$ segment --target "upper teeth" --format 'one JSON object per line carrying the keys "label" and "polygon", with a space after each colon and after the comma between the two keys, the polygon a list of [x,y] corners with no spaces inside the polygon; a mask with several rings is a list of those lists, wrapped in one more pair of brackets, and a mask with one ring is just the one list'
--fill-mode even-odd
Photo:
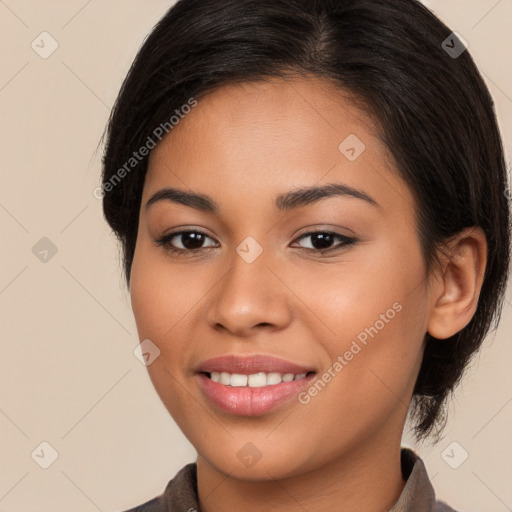
{"label": "upper teeth", "polygon": [[211,379],[215,382],[236,387],[241,387],[245,386],[252,387],[261,387],[269,385],[273,385],[281,383],[283,381],[288,382],[306,377],[306,373],[297,374],[289,373],[283,374],[276,372],[271,372],[267,373],[263,372],[248,375],[240,374],[231,374],[227,372],[211,372],[210,375]]}

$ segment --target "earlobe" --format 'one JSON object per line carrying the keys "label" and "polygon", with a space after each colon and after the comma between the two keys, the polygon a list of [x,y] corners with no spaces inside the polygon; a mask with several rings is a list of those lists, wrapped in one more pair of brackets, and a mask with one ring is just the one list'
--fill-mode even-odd
{"label": "earlobe", "polygon": [[447,247],[449,256],[443,264],[442,273],[436,286],[432,288],[433,292],[430,316],[427,327],[427,332],[435,338],[442,339],[449,338],[461,330],[470,322],[476,311],[485,273],[487,258],[487,243],[485,234],[479,226],[465,229],[456,235],[449,243]]}

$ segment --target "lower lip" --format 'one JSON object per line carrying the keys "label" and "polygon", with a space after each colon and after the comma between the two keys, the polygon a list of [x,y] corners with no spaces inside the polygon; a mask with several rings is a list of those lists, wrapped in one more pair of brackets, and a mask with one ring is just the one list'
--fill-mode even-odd
{"label": "lower lip", "polygon": [[311,374],[300,379],[288,382],[282,382],[278,384],[254,388],[248,387],[238,387],[228,386],[212,380],[201,372],[198,376],[201,388],[207,397],[220,409],[231,414],[245,416],[258,416],[269,412],[277,408],[290,400],[303,390],[309,386],[312,379],[314,379],[316,374]]}

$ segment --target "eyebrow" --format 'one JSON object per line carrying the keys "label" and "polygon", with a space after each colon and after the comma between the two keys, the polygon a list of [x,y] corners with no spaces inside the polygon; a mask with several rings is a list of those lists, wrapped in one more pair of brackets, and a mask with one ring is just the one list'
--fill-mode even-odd
{"label": "eyebrow", "polygon": [[[321,186],[301,187],[279,195],[275,200],[275,206],[278,211],[287,211],[305,206],[319,201],[325,198],[336,196],[346,196],[356,198],[364,201],[373,206],[380,208],[376,200],[361,190],[356,189],[344,184],[336,183],[332,183]],[[203,194],[185,191],[168,187],[158,191],[150,197],[145,206],[146,210],[152,205],[160,201],[168,201],[180,204],[200,210],[209,213],[218,213],[220,209],[218,203],[208,196]]]}

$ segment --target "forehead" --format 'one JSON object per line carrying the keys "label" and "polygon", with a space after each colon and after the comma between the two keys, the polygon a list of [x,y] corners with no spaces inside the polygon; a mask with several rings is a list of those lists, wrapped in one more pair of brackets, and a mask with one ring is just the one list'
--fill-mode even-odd
{"label": "forehead", "polygon": [[[294,135],[289,141],[310,142],[308,149],[312,149],[312,142],[318,143],[318,134],[329,144],[334,140],[340,140],[352,129],[368,139],[372,136],[372,145],[379,144],[376,122],[374,118],[362,108],[363,102],[351,93],[335,86],[326,80],[318,77],[295,77],[286,79],[280,78],[268,78],[253,82],[232,83],[221,86],[207,93],[198,99],[198,105],[175,126],[167,138],[179,139],[179,143],[190,142],[191,137],[200,132],[206,141],[224,135],[242,137],[248,134],[251,138],[245,142],[264,141],[268,147],[275,136],[286,134]],[[382,145],[379,149],[386,151]]]}
{"label": "forehead", "polygon": [[291,184],[309,185],[331,182],[341,182],[357,188],[382,192],[384,186],[390,187],[402,197],[409,195],[398,176],[393,158],[378,136],[377,125],[371,115],[357,106],[353,96],[324,80],[316,78],[297,78],[292,80],[274,79],[263,81],[224,85],[199,98],[197,106],[183,118],[151,153],[145,187],[146,196],[160,187],[172,184],[205,191],[214,196],[242,188],[253,193],[265,194],[277,188],[288,190]]}

